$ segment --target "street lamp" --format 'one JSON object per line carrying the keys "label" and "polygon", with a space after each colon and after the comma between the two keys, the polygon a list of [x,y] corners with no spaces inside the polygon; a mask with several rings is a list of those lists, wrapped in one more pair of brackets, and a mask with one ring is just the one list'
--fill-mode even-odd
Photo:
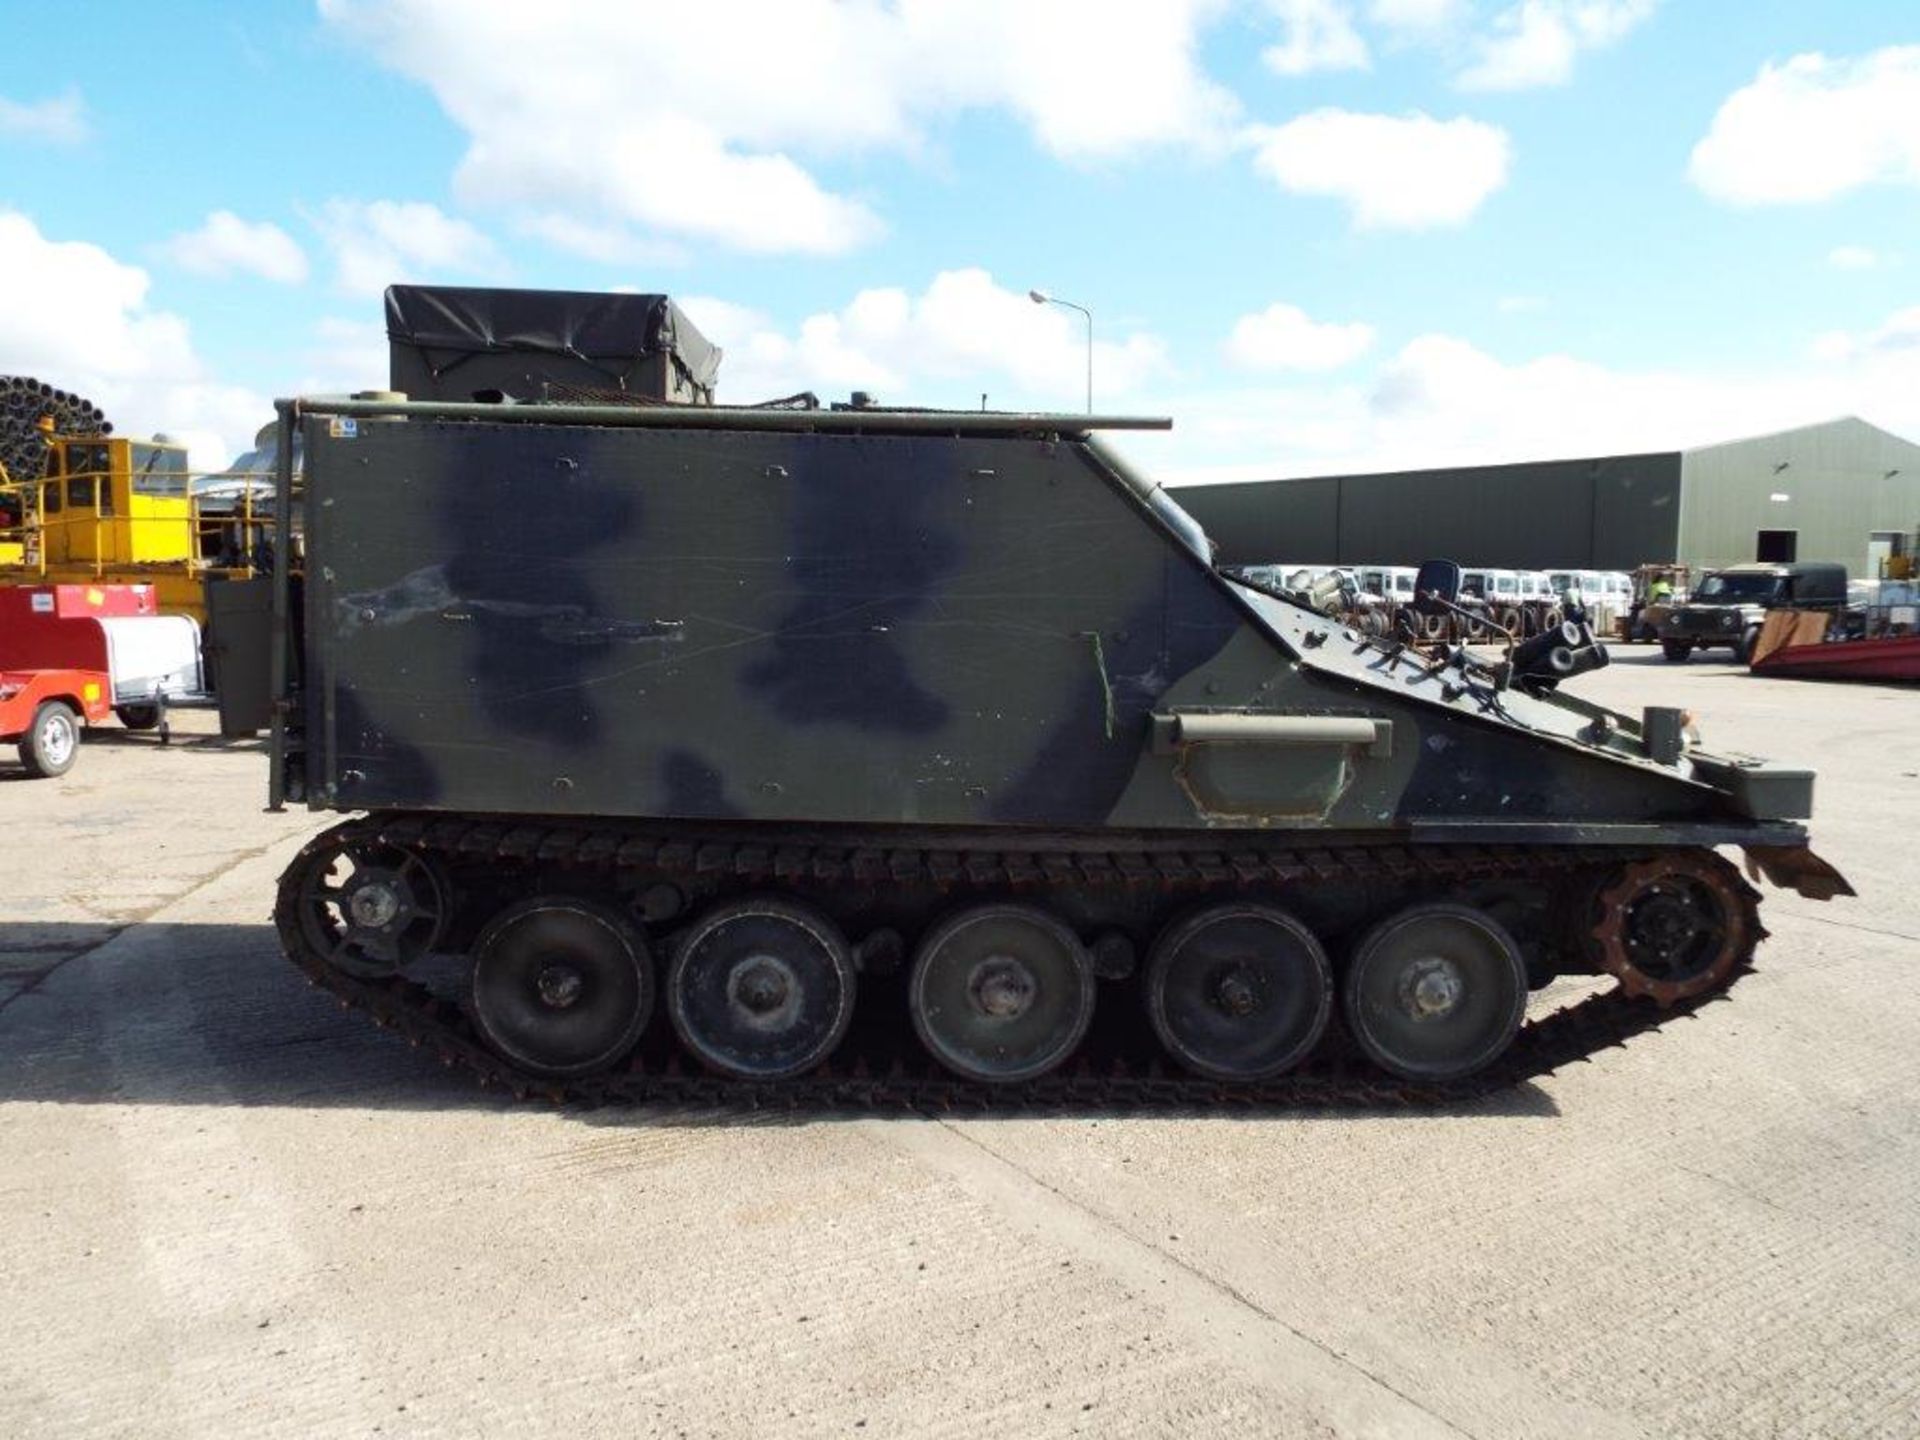
{"label": "street lamp", "polygon": [[1093,318],[1090,309],[1073,302],[1058,298],[1042,290],[1034,289],[1029,291],[1029,299],[1037,305],[1054,304],[1079,312],[1085,318],[1087,351],[1086,366],[1086,401],[1088,414],[1093,414]]}

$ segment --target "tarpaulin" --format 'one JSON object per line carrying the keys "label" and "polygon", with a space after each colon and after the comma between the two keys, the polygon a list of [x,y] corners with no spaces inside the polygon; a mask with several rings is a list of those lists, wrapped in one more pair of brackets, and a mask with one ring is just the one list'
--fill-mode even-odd
{"label": "tarpaulin", "polygon": [[494,390],[522,402],[541,399],[549,383],[625,392],[656,400],[710,404],[722,354],[666,295],[407,285],[394,285],[385,292],[391,387],[414,399],[467,401]]}

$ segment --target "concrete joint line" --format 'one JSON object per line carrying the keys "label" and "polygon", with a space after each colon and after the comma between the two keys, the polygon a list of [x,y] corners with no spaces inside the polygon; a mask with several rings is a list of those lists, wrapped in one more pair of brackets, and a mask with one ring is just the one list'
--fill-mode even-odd
{"label": "concrete joint line", "polygon": [[125,934],[221,879],[236,867],[292,843],[284,838],[278,838],[263,845],[229,855],[219,867],[190,881],[185,888],[122,921],[103,920],[112,927],[105,936],[94,944],[75,950],[40,973],[15,993],[0,1001],[0,1017],[20,1000],[37,992],[51,978],[76,962],[91,957],[120,940]]}
{"label": "concrete joint line", "polygon": [[1349,1437],[1440,1436],[1475,1440],[1468,1432],[1220,1280],[1129,1231],[949,1123],[869,1122],[869,1132],[894,1144],[1035,1235],[1072,1253],[1163,1309],[1165,1319],[1200,1356],[1233,1369],[1267,1389],[1280,1391]]}

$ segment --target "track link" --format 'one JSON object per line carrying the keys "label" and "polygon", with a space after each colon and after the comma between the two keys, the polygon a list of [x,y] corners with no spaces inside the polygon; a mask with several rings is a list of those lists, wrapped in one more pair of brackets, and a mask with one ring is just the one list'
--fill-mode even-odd
{"label": "track link", "polygon": [[[298,920],[302,868],[342,844],[381,843],[454,859],[532,862],[607,874],[636,870],[665,877],[723,876],[767,883],[998,885],[1041,892],[1064,887],[1154,885],[1203,896],[1339,882],[1460,883],[1492,879],[1552,879],[1600,872],[1650,855],[1563,847],[1423,847],[1249,848],[1242,839],[1218,850],[1115,849],[1050,852],[981,852],[772,843],[602,824],[561,825],[451,817],[377,815],[342,822],[312,839],[283,875],[274,919],[287,956],[312,984],[450,1066],[518,1096],[575,1105],[652,1104],[823,1112],[1082,1111],[1346,1108],[1389,1109],[1449,1107],[1510,1089],[1694,1012],[1726,994],[1723,989],[1663,1007],[1615,987],[1528,1022],[1500,1060],[1467,1080],[1417,1084],[1385,1076],[1334,1043],[1300,1069],[1258,1085],[1227,1084],[1186,1075],[1157,1058],[1139,1063],[1077,1061],[1034,1082],[989,1086],[957,1080],[919,1051],[902,1016],[904,1043],[875,1063],[861,1056],[776,1085],[748,1083],[687,1070],[679,1059],[648,1071],[637,1053],[629,1068],[563,1083],[521,1072],[483,1045],[463,1008],[402,975],[371,979],[343,972],[311,947]],[[1751,953],[1742,956],[1733,978],[1750,968]]]}

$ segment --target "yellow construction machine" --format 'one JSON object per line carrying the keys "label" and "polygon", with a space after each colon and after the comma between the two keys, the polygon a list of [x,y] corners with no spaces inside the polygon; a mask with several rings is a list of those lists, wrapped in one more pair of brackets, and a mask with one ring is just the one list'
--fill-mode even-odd
{"label": "yellow construction machine", "polygon": [[[211,504],[195,493],[185,448],[162,439],[136,440],[114,436],[103,426],[91,434],[61,434],[47,415],[34,419],[43,461],[38,475],[11,474],[0,459],[0,585],[139,583],[152,585],[161,612],[189,615],[205,625],[207,581],[247,579],[271,563],[270,507],[263,502],[255,509],[256,487],[242,482]],[[11,449],[17,464],[23,453],[17,433]]]}

